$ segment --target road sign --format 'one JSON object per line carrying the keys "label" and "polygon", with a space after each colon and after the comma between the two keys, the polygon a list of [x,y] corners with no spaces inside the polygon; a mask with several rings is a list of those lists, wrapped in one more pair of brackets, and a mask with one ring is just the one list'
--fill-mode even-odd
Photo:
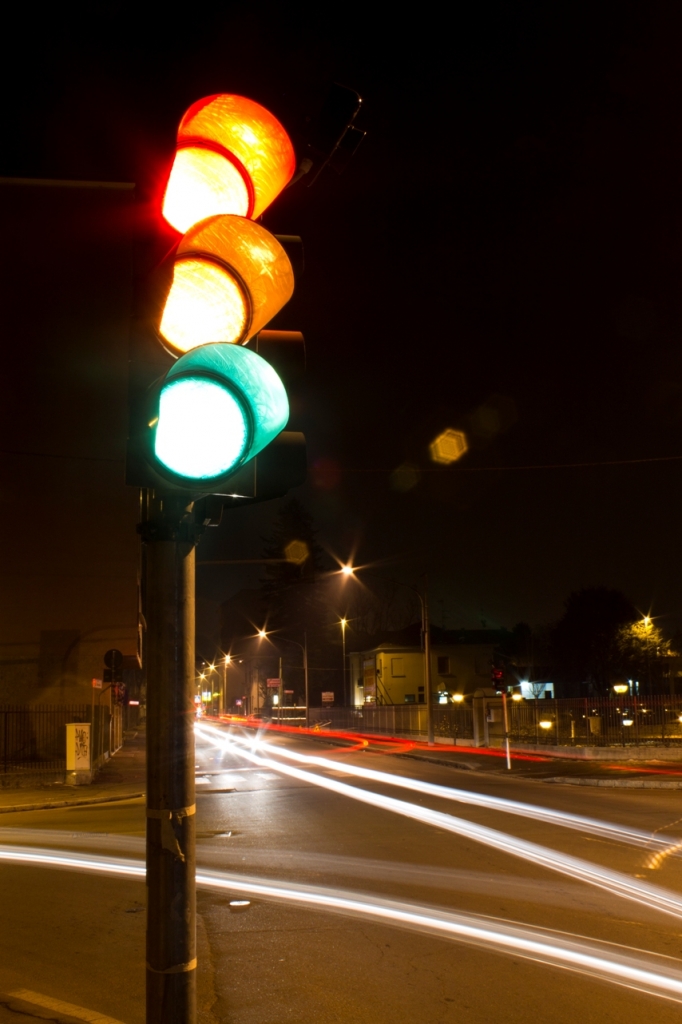
{"label": "road sign", "polygon": [[93,689],[102,689],[103,684],[102,679],[92,678],[92,685]]}
{"label": "road sign", "polygon": [[334,692],[326,691],[327,692],[322,692],[321,697],[323,703],[333,703],[334,699]]}
{"label": "road sign", "polygon": [[116,649],[109,649],[104,656],[104,664],[107,669],[114,670],[120,670],[123,666],[123,653]]}
{"label": "road sign", "polygon": [[280,687],[282,682],[280,678],[268,678],[267,681],[267,687]]}

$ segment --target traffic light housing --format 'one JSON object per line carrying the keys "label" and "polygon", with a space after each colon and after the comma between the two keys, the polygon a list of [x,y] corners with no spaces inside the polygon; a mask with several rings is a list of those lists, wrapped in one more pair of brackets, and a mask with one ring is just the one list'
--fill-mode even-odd
{"label": "traffic light housing", "polygon": [[494,686],[499,687],[503,685],[504,679],[505,674],[503,669],[493,665],[491,668],[491,681]]}
{"label": "traffic light housing", "polygon": [[264,108],[240,96],[212,96],[193,105],[181,121],[176,155],[164,197],[164,217],[185,233],[163,271],[167,275],[165,300],[153,319],[145,318],[133,324],[131,340],[130,417],[126,475],[128,484],[194,500],[214,495],[236,504],[280,496],[305,480],[305,442],[302,434],[285,430],[290,414],[285,382],[304,365],[303,337],[295,332],[270,332],[262,330],[294,293],[294,270],[288,252],[301,253],[297,236],[275,237],[253,219],[272,201],[294,173],[293,147],[280,124]]}

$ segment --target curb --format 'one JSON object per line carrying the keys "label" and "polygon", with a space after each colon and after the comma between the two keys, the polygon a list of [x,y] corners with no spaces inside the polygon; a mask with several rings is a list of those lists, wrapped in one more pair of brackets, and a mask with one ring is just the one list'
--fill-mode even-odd
{"label": "curb", "polygon": [[116,802],[140,798],[146,795],[141,792],[114,796],[91,797],[78,800],[70,800],[43,802],[36,803],[5,806],[0,806],[0,814],[16,812],[49,809],[57,809],[76,806],[92,805],[105,803]]}
{"label": "curb", "polygon": [[428,763],[444,766],[458,770],[471,771],[475,771],[477,766],[462,762],[458,762],[441,758],[436,758],[418,754],[408,753],[398,753],[393,755],[402,758],[408,758]]}
{"label": "curb", "polygon": [[682,781],[639,779],[597,779],[591,778],[553,777],[540,780],[546,783],[611,788],[646,789],[659,789],[678,790],[682,789]]}

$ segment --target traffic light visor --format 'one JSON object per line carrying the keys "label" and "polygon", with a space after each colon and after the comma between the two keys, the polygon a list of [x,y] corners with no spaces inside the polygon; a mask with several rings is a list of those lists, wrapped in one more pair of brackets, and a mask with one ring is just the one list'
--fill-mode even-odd
{"label": "traffic light visor", "polygon": [[293,269],[287,255],[277,239],[258,224],[243,217],[219,216],[207,219],[188,231],[181,241],[176,254],[172,282],[165,304],[159,329],[162,337],[175,355],[199,346],[214,342],[242,343],[263,328],[291,297],[294,287]]}
{"label": "traffic light visor", "polygon": [[289,413],[287,395],[281,380],[269,364],[255,353],[240,346],[214,344],[199,348],[180,358],[167,373],[160,390],[158,401],[158,418],[150,425],[154,433],[154,457],[174,478],[202,484],[225,476],[256,455],[274,439],[286,425]]}
{"label": "traffic light visor", "polygon": [[295,155],[290,139],[279,121],[261,105],[244,97],[227,94],[218,94],[198,101],[184,114],[178,132],[176,157],[169,177],[163,204],[163,216],[177,231],[185,232],[200,220],[219,214],[234,214],[256,219],[266,209],[292,178],[295,168]]}

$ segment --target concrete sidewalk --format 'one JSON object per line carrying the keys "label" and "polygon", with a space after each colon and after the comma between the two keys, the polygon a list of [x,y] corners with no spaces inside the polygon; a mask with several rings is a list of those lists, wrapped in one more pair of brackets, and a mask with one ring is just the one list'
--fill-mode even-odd
{"label": "concrete sidewalk", "polygon": [[73,786],[60,782],[44,786],[0,789],[0,814],[21,810],[33,810],[77,806],[122,800],[143,796],[146,790],[146,735],[144,726],[135,732],[125,734],[122,748],[107,761],[98,772],[95,782],[89,785]]}

